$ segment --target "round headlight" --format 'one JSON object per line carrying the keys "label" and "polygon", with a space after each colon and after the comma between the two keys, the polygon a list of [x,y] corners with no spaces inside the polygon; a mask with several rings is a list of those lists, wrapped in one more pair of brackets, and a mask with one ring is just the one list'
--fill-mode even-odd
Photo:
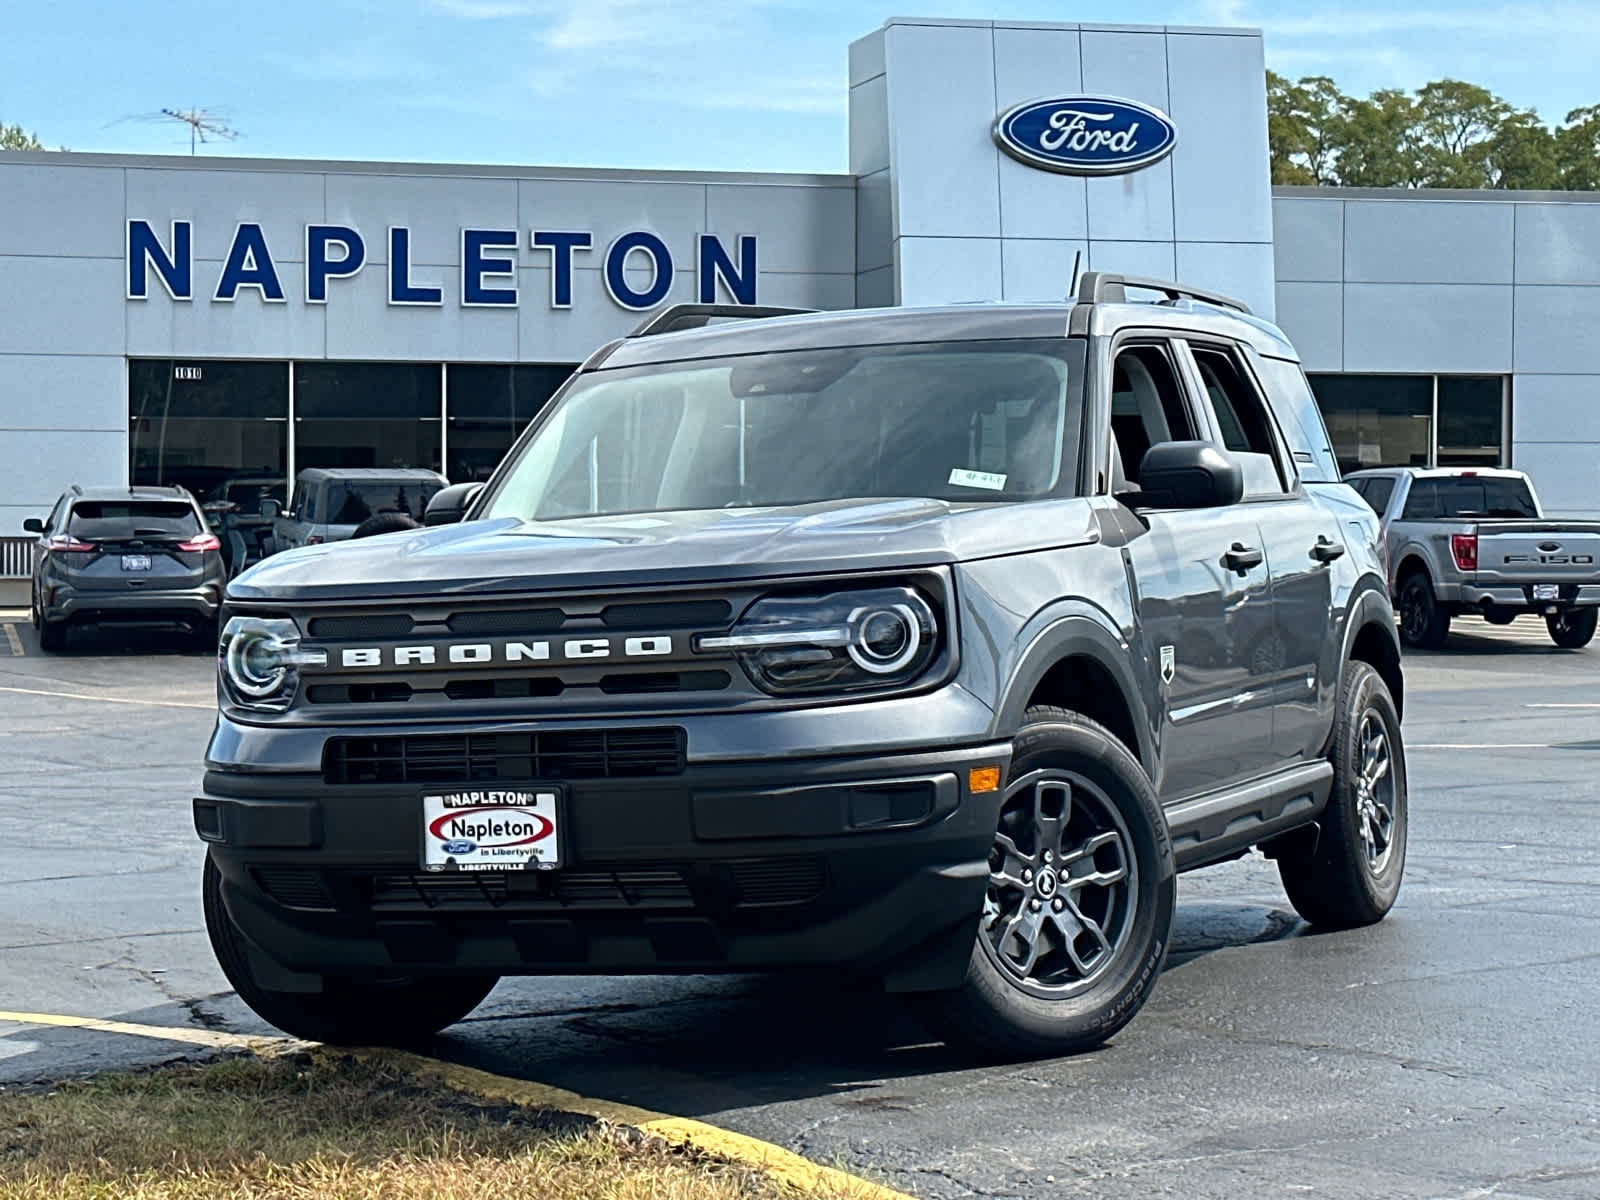
{"label": "round headlight", "polygon": [[284,643],[270,631],[258,628],[248,628],[239,631],[227,641],[226,666],[231,682],[240,692],[253,697],[269,696],[281,688],[287,671]]}
{"label": "round headlight", "polygon": [[922,644],[922,626],[910,605],[892,604],[887,606],[859,609],[851,614],[852,637],[847,647],[848,653],[857,666],[873,674],[891,674],[901,669],[915,658]]}

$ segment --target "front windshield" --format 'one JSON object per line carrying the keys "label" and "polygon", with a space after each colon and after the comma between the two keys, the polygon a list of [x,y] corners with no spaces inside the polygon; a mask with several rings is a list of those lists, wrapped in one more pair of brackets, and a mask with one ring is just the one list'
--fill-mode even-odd
{"label": "front windshield", "polygon": [[1073,494],[1080,415],[1077,344],[1064,339],[853,347],[722,358],[600,372],[580,378],[526,444],[497,484],[483,515],[543,521],[606,514],[807,504],[853,498],[922,497],[961,503],[1014,500]]}

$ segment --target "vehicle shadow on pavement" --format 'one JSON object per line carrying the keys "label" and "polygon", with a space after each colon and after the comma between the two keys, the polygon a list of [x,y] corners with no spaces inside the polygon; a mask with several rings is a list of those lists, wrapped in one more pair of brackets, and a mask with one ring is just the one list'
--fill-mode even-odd
{"label": "vehicle shadow on pavement", "polygon": [[65,648],[46,656],[38,646],[37,637],[30,624],[24,621],[17,624],[16,628],[29,656],[49,657],[67,660],[91,658],[139,658],[153,656],[211,657],[216,653],[211,641],[180,628],[168,627],[85,627],[70,629]]}
{"label": "vehicle shadow on pavement", "polygon": [[[884,1105],[881,1081],[986,1068],[993,1064],[941,1043],[917,1021],[914,1004],[861,980],[800,975],[678,980],[655,1003],[641,980],[645,1003],[606,1003],[536,1015],[516,1013],[515,980],[501,984],[507,993],[497,1015],[470,1018],[431,1041],[428,1052],[459,1063],[686,1117],[828,1095],[845,1103]],[[1256,904],[1206,901],[1179,906],[1167,971],[1219,950],[1279,940],[1307,928],[1294,914]]]}

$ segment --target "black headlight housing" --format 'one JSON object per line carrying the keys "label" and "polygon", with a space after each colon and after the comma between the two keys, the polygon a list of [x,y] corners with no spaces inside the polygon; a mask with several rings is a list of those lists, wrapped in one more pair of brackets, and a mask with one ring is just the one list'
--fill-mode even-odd
{"label": "black headlight housing", "polygon": [[810,594],[774,594],[758,599],[746,609],[727,634],[697,636],[694,649],[706,653],[732,653],[755,684],[771,696],[848,695],[902,690],[916,685],[947,657],[949,635],[942,603],[908,584],[837,589]]}

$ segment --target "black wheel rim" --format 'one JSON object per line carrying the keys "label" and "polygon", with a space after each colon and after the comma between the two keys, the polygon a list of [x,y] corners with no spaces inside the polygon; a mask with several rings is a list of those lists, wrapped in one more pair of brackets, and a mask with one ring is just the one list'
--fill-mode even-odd
{"label": "black wheel rim", "polygon": [[1424,586],[1416,581],[1407,584],[1402,594],[1402,628],[1409,640],[1416,641],[1422,638],[1428,625],[1427,598],[1424,593]]}
{"label": "black wheel rim", "polygon": [[1356,821],[1365,863],[1371,875],[1380,876],[1391,862],[1395,848],[1399,791],[1388,730],[1378,712],[1369,709],[1363,713],[1357,732]]}
{"label": "black wheel rim", "polygon": [[1077,773],[1055,770],[1030,772],[1008,785],[989,861],[990,875],[979,939],[990,960],[1013,985],[1031,995],[1054,1000],[1089,988],[1109,970],[1131,935],[1137,904],[1138,874],[1131,836],[1118,808],[1100,787]]}

